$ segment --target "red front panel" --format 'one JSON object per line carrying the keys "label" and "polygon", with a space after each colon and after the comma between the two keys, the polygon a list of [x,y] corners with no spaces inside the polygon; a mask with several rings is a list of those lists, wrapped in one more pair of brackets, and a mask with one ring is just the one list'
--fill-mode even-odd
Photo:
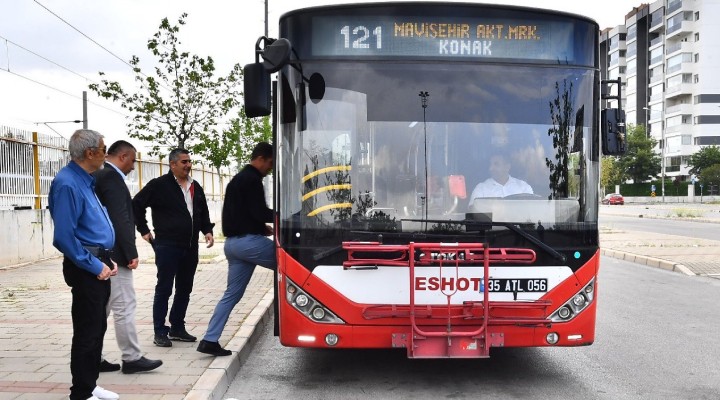
{"label": "red front panel", "polygon": [[[355,303],[305,269],[280,248],[279,253],[279,306],[280,338],[282,345],[297,347],[329,347],[325,342],[325,335],[332,333],[339,337],[337,348],[393,348],[393,335],[409,334],[412,330],[407,306],[398,306]],[[599,252],[589,262],[564,281],[542,296],[545,307],[531,309],[514,307],[503,302],[491,302],[489,323],[483,335],[503,337],[497,344],[506,347],[550,346],[545,339],[551,331],[559,335],[557,346],[576,346],[592,344],[594,340],[596,309],[595,299],[581,312],[568,322],[543,324],[529,324],[505,323],[502,319],[546,318],[559,307],[578,292],[597,275]],[[318,324],[299,312],[285,299],[285,279],[289,279],[343,320],[345,324]],[[447,324],[448,306],[417,306],[416,319],[419,328],[435,331],[444,331]],[[464,319],[460,317],[452,319],[453,332],[471,331],[482,324],[482,313],[470,307],[475,319]],[[450,315],[459,316],[468,313],[468,307],[458,306],[449,307]]]}

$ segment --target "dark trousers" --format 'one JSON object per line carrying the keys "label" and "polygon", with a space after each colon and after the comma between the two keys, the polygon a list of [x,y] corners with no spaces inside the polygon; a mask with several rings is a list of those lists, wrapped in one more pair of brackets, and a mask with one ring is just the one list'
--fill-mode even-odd
{"label": "dark trousers", "polygon": [[[70,400],[85,400],[91,397],[99,375],[99,367],[102,350],[103,340],[107,327],[106,307],[108,303],[110,292],[110,280],[101,281],[93,274],[84,270],[72,263],[67,257],[63,259],[63,273],[65,281],[71,288],[72,298],[72,306],[71,311],[73,327],[70,368],[72,377],[72,385],[70,389]],[[106,264],[111,261],[107,260]]]}
{"label": "dark trousers", "polygon": [[164,323],[168,312],[168,302],[175,286],[175,292],[169,316],[169,321],[173,331],[180,331],[185,329],[185,318],[191,294],[198,261],[198,244],[188,248],[156,243],[153,247],[155,252],[157,271],[157,283],[155,289],[153,308],[153,321],[155,335],[167,335],[171,329]]}

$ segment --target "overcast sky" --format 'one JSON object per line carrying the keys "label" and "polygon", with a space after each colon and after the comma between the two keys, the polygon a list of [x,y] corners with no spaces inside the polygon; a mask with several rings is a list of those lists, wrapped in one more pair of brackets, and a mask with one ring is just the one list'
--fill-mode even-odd
{"label": "overcast sky", "polygon": [[[108,143],[126,137],[125,118],[127,113],[114,103],[100,99],[86,88],[89,83],[99,80],[98,71],[105,71],[110,79],[128,82],[132,77],[130,69],[125,63],[134,55],[139,56],[144,70],[152,68],[154,59],[146,50],[147,40],[156,32],[162,18],[166,17],[174,23],[183,12],[189,13],[180,33],[183,49],[200,56],[211,56],[215,61],[218,74],[226,75],[235,63],[246,64],[254,61],[254,43],[264,32],[264,0],[0,0],[0,125],[54,134],[43,122],[82,119],[82,91],[88,90],[89,105],[88,110],[89,127],[103,133]],[[596,20],[602,28],[623,24],[625,15],[641,2],[626,0],[583,1],[577,0],[511,1],[507,0],[493,3],[543,7],[584,15]],[[345,0],[306,0],[302,1],[268,0],[270,37],[276,37],[278,17],[283,13],[299,7],[354,2]],[[50,123],[51,127],[66,137],[82,125],[69,123]],[[119,58],[104,50],[87,37],[101,45]]]}

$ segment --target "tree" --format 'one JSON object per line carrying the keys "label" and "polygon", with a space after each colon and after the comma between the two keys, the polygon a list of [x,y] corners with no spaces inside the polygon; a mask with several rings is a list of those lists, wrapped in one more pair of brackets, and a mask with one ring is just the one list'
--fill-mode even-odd
{"label": "tree", "polygon": [[[181,147],[194,151],[197,145],[218,136],[215,126],[219,120],[238,104],[237,100],[241,95],[238,89],[242,76],[242,71],[239,64],[235,65],[227,76],[216,78],[214,60],[210,57],[204,58],[179,50],[180,42],[177,35],[187,16],[184,12],[178,20],[178,25],[171,26],[167,18],[163,19],[158,30],[148,42],[147,47],[156,58],[158,64],[154,69],[154,76],[144,74],[139,66],[140,59],[134,55],[129,62],[133,67],[136,82],[140,87],[134,92],[127,92],[118,82],[103,79],[100,84],[91,84],[89,88],[103,98],[121,102],[121,106],[131,112],[132,116],[128,124],[128,136],[152,143],[150,155],[160,154],[161,147]],[[99,72],[100,76],[105,76],[104,72]]]}
{"label": "tree", "polygon": [[691,155],[689,160],[688,165],[692,167],[689,171],[692,174],[702,175],[704,169],[716,164],[720,164],[720,147],[716,146],[707,146],[709,147],[704,147],[697,152]]}
{"label": "tree", "polygon": [[628,125],[626,134],[627,142],[627,153],[619,158],[619,165],[623,178],[631,178],[636,183],[643,182],[658,175],[661,171],[661,157],[653,150],[657,145],[657,141],[651,137],[647,137],[644,126]]}
{"label": "tree", "polygon": [[[606,193],[614,192],[614,186],[621,184],[624,180],[623,173],[617,157],[609,156],[602,157],[601,170],[601,185],[605,190]],[[613,190],[608,190],[611,186]]]}
{"label": "tree", "polygon": [[700,180],[708,189],[712,188],[714,186],[720,185],[720,163],[703,168]]}
{"label": "tree", "polygon": [[258,118],[248,118],[245,114],[243,106],[240,111],[238,118],[231,119],[231,129],[238,134],[238,144],[236,147],[234,155],[239,167],[241,167],[249,162],[252,150],[259,141],[271,142],[272,136],[272,128],[268,117]]}

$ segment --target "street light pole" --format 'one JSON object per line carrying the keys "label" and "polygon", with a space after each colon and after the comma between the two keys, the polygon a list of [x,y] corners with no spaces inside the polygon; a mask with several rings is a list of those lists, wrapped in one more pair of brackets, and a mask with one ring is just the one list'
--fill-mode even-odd
{"label": "street light pole", "polygon": [[665,183],[666,163],[666,159],[665,155],[666,149],[665,135],[664,122],[661,126],[661,133],[662,141],[661,154],[662,158],[661,162],[662,162],[661,166],[662,170],[661,174],[662,178],[661,186],[662,196],[662,202],[665,203]]}
{"label": "street light pole", "polygon": [[[663,116],[664,114],[664,110],[660,109],[661,121],[660,125],[661,135],[661,142],[660,140],[661,149],[661,186],[662,202],[665,203],[665,183],[666,165],[665,154],[666,152],[665,133]],[[648,107],[642,107],[646,112],[646,128],[647,130],[648,118],[647,112],[648,114],[652,110]],[[649,138],[649,131],[646,133]]]}

